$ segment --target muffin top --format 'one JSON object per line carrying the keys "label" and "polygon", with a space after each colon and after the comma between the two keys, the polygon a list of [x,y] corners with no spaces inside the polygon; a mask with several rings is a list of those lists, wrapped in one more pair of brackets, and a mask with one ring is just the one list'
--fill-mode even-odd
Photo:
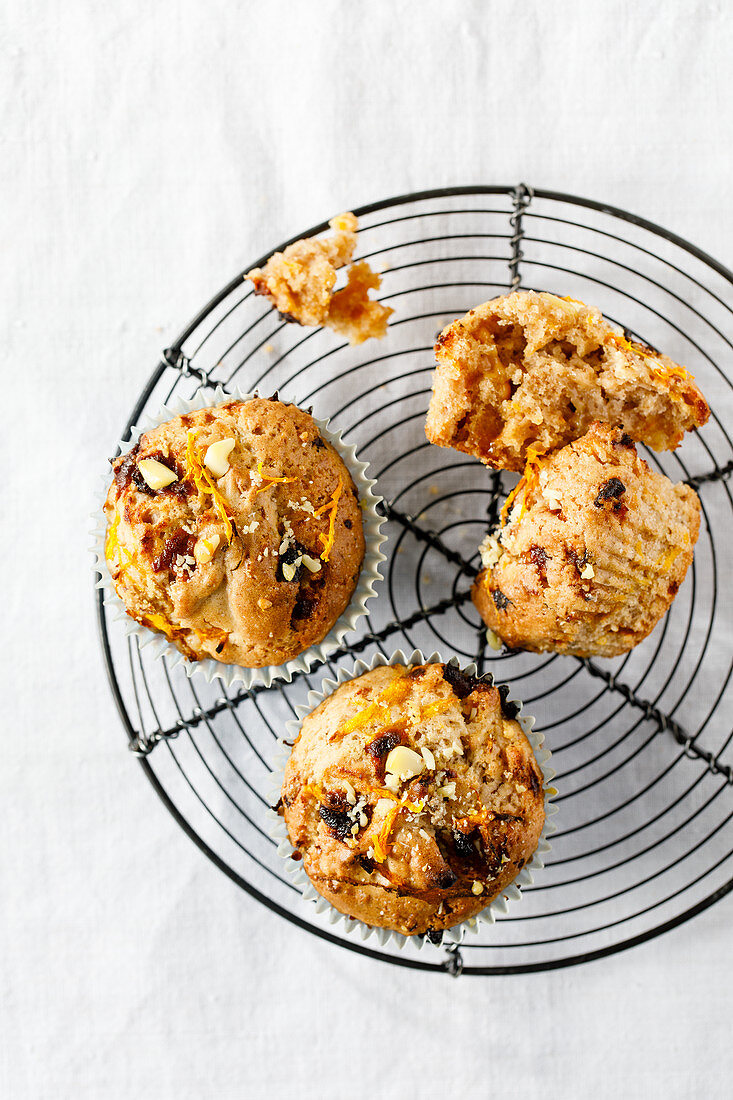
{"label": "muffin top", "polygon": [[117,591],[132,618],[169,638],[190,659],[210,658],[251,668],[283,663],[324,638],[348,604],[359,578],[365,546],[357,489],[336,449],[322,438],[310,414],[274,399],[254,399],[244,402],[234,400],[178,417],[142,435],[131,451],[113,462],[114,477],[104,505],[108,528],[104,553]]}
{"label": "muffin top", "polygon": [[509,690],[461,672],[456,665],[435,664],[379,667],[339,686],[305,719],[286,768],[280,805],[290,838],[315,888],[342,912],[376,926],[391,928],[406,935],[443,930],[476,914],[510,883],[535,852],[544,821],[543,777],[529,743],[516,719],[517,705],[506,701]]}
{"label": "muffin top", "polygon": [[577,301],[547,293],[523,291],[490,300],[451,324],[441,333],[435,347],[437,365],[425,431],[432,442],[472,454],[493,467],[521,471],[529,457],[556,449],[582,436],[595,420],[620,426],[634,439],[660,451],[677,447],[686,432],[706,423],[710,410],[689,372],[655,349],[631,340],[605,320],[598,310]]}
{"label": "muffin top", "polygon": [[638,457],[633,441],[622,430],[598,423],[580,440],[545,458],[532,460],[504,508],[504,525],[486,539],[481,549],[485,568],[474,584],[473,600],[487,625],[511,647],[588,656],[614,656],[627,651],[644,639],[671,605],[691,562],[700,524],[700,503],[691,487],[673,483]]}

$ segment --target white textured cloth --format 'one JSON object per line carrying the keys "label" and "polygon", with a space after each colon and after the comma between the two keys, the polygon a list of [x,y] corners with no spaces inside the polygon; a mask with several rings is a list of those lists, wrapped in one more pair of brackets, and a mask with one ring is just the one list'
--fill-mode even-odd
{"label": "white textured cloth", "polygon": [[505,1092],[529,1097],[729,1097],[733,1068],[730,1039],[733,901],[730,897],[686,926],[630,952],[582,967],[540,975],[458,981],[399,970],[346,952],[299,931],[248,898],[199,853],[163,808],[130,755],[110,696],[96,639],[86,529],[94,481],[162,347],[223,283],[275,243],[336,212],[392,194],[453,184],[527,182],[604,200],[666,225],[733,265],[731,57],[733,6],[723,0],[646,4],[633,0],[461,0],[121,1],[6,0],[0,44],[0,294],[5,393],[2,498],[6,640],[0,780],[0,944],[0,1096],[9,1098],[144,1098],[481,1096]]}

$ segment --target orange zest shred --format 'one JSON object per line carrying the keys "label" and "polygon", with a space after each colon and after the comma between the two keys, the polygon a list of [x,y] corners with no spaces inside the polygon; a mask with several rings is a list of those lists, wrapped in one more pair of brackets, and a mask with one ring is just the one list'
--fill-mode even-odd
{"label": "orange zest shred", "polygon": [[146,624],[163,633],[170,639],[174,638],[176,632],[174,627],[165,619],[163,615],[156,613],[151,613],[144,616]]}
{"label": "orange zest shred", "polygon": [[383,689],[378,698],[386,705],[391,705],[402,702],[410,692],[412,687],[412,682],[406,679],[406,672],[399,672],[386,687]]}
{"label": "orange zest shred", "polygon": [[105,558],[107,562],[111,562],[113,556],[120,544],[118,539],[117,532],[121,518],[119,511],[115,508],[114,518],[108,530],[105,542]]}
{"label": "orange zest shred", "polygon": [[667,367],[662,366],[659,362],[660,357],[658,353],[648,350],[640,344],[630,341],[618,333],[614,333],[605,339],[607,343],[613,344],[620,349],[629,351],[651,361],[650,366],[653,375],[661,381],[665,382],[672,378],[678,378],[684,381],[692,381],[695,377],[682,366],[674,365]]}
{"label": "orange zest shred", "polygon": [[365,708],[356,713],[353,717],[346,721],[340,728],[340,732],[345,735],[367,724],[375,718],[382,719],[389,719],[390,715],[388,709],[382,706],[377,702],[372,702]]}
{"label": "orange zest shred", "polygon": [[324,562],[328,562],[335,538],[335,522],[339,499],[343,490],[343,481],[339,477],[339,483],[330,500],[314,513],[317,518],[327,511],[329,512],[329,527],[327,535],[319,534],[319,539],[322,543],[323,549],[320,556]]}
{"label": "orange zest shred", "polygon": [[444,698],[437,701],[426,706],[421,709],[420,718],[424,720],[432,717],[445,711],[451,707],[452,700],[448,698]]}
{"label": "orange zest shred", "polygon": [[194,443],[200,429],[189,429],[187,435],[186,459],[187,465],[186,475],[192,478],[196,487],[201,494],[210,496],[214,507],[218,514],[225,528],[227,543],[231,543],[233,535],[233,528],[228,510],[225,501],[199,457],[196,453]]}
{"label": "orange zest shred", "polygon": [[456,820],[455,825],[459,830],[469,826],[474,826],[486,823],[493,814],[486,807],[482,807],[481,809],[460,819]]}
{"label": "orange zest shred", "polygon": [[529,494],[536,486],[538,482],[540,468],[544,452],[540,452],[533,446],[529,446],[527,453],[527,458],[525,468],[521,479],[508,496],[501,510],[500,517],[500,523],[502,527],[507,523],[513,504],[522,488],[524,492],[519,517],[520,520],[527,507],[527,498]]}
{"label": "orange zest shred", "polygon": [[300,793],[306,796],[310,795],[314,795],[320,802],[324,803],[326,799],[325,795],[321,787],[317,784],[307,784],[302,787]]}
{"label": "orange zest shred", "polygon": [[[389,839],[398,815],[404,809],[414,813],[419,813],[424,809],[425,801],[415,802],[410,801],[406,795],[400,800],[396,800],[394,806],[390,808],[380,829],[378,835],[373,844],[374,860],[380,863],[384,862],[389,852]],[[393,793],[391,797],[395,799]]]}
{"label": "orange zest shred", "polygon": [[385,862],[389,849],[389,837],[396,819],[402,808],[402,804],[398,802],[389,810],[373,844],[374,860],[379,863]]}
{"label": "orange zest shred", "polygon": [[118,529],[121,518],[120,513],[116,508],[114,518],[110,525],[106,536],[104,553],[106,561],[111,565],[116,552],[119,562],[119,571],[120,575],[124,574],[131,564],[133,557],[132,553],[119,541],[118,533]]}
{"label": "orange zest shred", "polygon": [[386,687],[378,694],[377,699],[355,714],[340,727],[337,732],[343,735],[350,733],[375,719],[388,722],[391,716],[390,711],[391,706],[404,700],[411,690],[412,684],[406,677],[406,670],[397,673]]}
{"label": "orange zest shred", "polygon": [[263,461],[259,461],[257,470],[259,477],[266,483],[257,489],[255,495],[257,495],[269,488],[274,484],[286,483],[290,483],[296,480],[294,477],[277,477],[265,475],[263,473]]}

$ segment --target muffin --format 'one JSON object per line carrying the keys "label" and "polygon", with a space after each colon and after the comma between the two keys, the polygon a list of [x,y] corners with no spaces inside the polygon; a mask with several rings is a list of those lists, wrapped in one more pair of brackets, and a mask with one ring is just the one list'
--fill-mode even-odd
{"label": "muffin", "polygon": [[351,261],[357,241],[357,218],[349,212],[330,219],[331,235],[321,238],[305,238],[270,256],[264,268],[253,268],[244,277],[252,281],[256,293],[266,296],[285,319],[306,326],[327,326],[357,345],[370,337],[382,338],[386,332],[388,319],[393,310],[369,298],[369,291],[381,286],[381,279],[365,261],[351,265],[347,275],[347,285],[335,293],[336,271]]}
{"label": "muffin", "polygon": [[674,484],[638,457],[634,443],[623,430],[596,422],[583,438],[546,457],[530,459],[523,477],[503,508],[503,525],[481,545],[483,568],[472,589],[473,601],[487,626],[510,647],[575,655],[613,657],[630,650],[646,637],[669,608],[690,566],[700,523],[700,503],[694,491],[684,484]]}
{"label": "muffin", "polygon": [[434,443],[474,455],[490,466],[520,472],[531,454],[544,454],[582,437],[595,420],[619,426],[634,439],[660,451],[678,447],[685,432],[706,424],[710,410],[690,374],[663,354],[626,338],[603,318],[599,311],[582,303],[547,293],[515,292],[480,305],[442,331],[435,346],[437,363],[425,434]]}
{"label": "muffin", "polygon": [[507,702],[508,689],[460,671],[456,664],[382,665],[342,684],[305,718],[286,767],[279,806],[293,847],[315,889],[340,912],[373,926],[391,929],[405,935],[438,933],[480,913],[508,885],[531,859],[537,847],[545,817],[542,773],[517,718],[518,705]]}
{"label": "muffin", "polygon": [[114,586],[128,613],[139,623],[166,636],[190,661],[205,658],[251,668],[282,664],[323,639],[348,605],[359,578],[365,546],[357,489],[342,459],[307,412],[274,399],[253,398],[190,412],[144,433],[130,451],[113,462],[114,475],[103,507],[108,524],[104,553]]}

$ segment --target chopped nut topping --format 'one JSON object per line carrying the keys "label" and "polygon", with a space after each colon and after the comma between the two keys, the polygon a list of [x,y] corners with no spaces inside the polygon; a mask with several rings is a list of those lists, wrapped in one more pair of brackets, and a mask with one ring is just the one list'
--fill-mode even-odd
{"label": "chopped nut topping", "polygon": [[418,775],[424,770],[424,762],[419,754],[406,746],[399,745],[392,749],[386,760],[385,769],[386,775],[394,775],[403,781]]}
{"label": "chopped nut topping", "polygon": [[211,444],[207,449],[204,459],[204,464],[213,475],[218,478],[223,477],[230,470],[229,456],[236,443],[235,439],[231,438],[225,438]]}
{"label": "chopped nut topping", "polygon": [[194,559],[199,564],[207,564],[212,558],[221,541],[220,535],[215,532],[211,536],[199,538],[194,547]]}
{"label": "chopped nut topping", "polygon": [[434,755],[431,750],[424,746],[422,746],[420,751],[426,766],[431,771],[435,771],[436,767],[436,763]]}
{"label": "chopped nut topping", "polygon": [[472,885],[472,893],[477,896],[483,893],[484,888],[483,884],[479,881],[475,880]]}
{"label": "chopped nut topping", "polygon": [[491,535],[487,535],[479,548],[483,565],[487,568],[493,567],[498,561],[502,553],[502,548],[497,538]]}
{"label": "chopped nut topping", "polygon": [[142,459],[138,464],[138,468],[145,481],[151,489],[156,490],[162,489],[179,480],[177,474],[162,463],[155,459]]}
{"label": "chopped nut topping", "polygon": [[263,611],[268,609],[272,607],[272,602],[268,599],[263,597],[258,600],[258,605]]}
{"label": "chopped nut topping", "polygon": [[581,579],[593,579],[595,575],[594,569],[591,563],[587,563],[583,569],[580,574]]}

